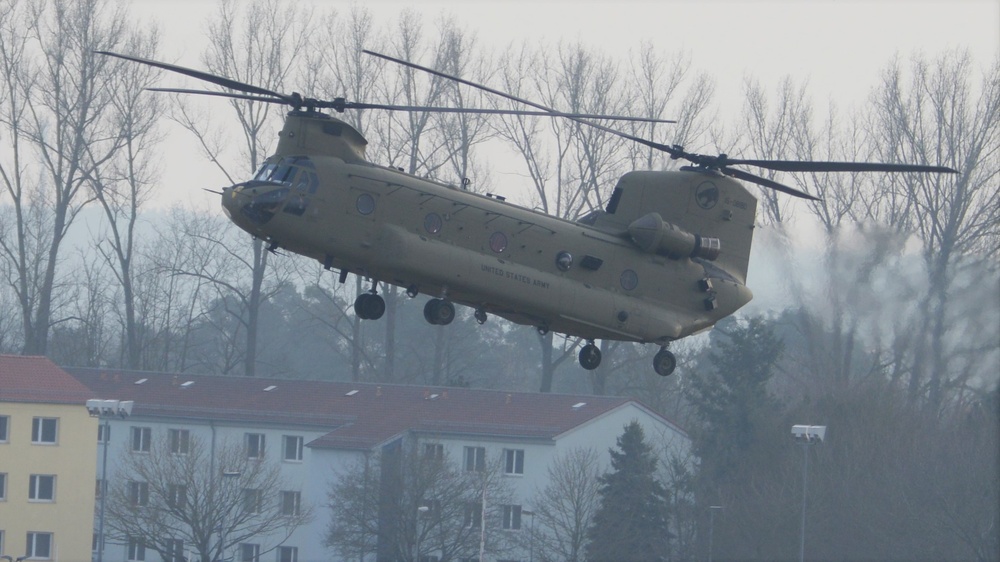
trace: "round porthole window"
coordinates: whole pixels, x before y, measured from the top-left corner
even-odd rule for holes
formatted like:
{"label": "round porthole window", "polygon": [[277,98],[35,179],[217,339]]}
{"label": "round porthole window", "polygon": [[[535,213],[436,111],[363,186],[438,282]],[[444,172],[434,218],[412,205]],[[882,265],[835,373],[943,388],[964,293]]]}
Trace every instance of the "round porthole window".
{"label": "round porthole window", "polygon": [[438,234],[442,230],[443,224],[441,216],[435,213],[431,213],[425,216],[424,227],[427,232],[431,234]]}
{"label": "round porthole window", "polygon": [[556,264],[558,269],[562,271],[567,271],[571,268],[573,261],[573,256],[569,252],[564,251],[557,253],[556,260]]}
{"label": "round porthole window", "polygon": [[638,284],[638,276],[636,272],[627,268],[622,273],[620,277],[620,283],[623,289],[630,291],[636,288]]}
{"label": "round porthole window", "polygon": [[356,208],[359,213],[363,215],[369,215],[375,211],[375,199],[371,194],[363,193],[357,199],[356,204]]}
{"label": "round porthole window", "polygon": [[502,253],[506,249],[508,242],[507,237],[504,233],[500,232],[494,232],[489,239],[489,243],[490,247],[494,252],[498,253]]}

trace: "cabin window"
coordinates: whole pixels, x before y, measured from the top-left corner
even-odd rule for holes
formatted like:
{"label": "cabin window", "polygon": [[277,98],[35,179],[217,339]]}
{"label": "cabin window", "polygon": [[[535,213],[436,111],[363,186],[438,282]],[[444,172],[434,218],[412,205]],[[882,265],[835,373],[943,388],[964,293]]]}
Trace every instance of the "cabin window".
{"label": "cabin window", "polygon": [[638,284],[638,276],[636,272],[630,269],[625,269],[620,276],[620,283],[623,289],[630,291],[636,288]]}
{"label": "cabin window", "polygon": [[567,271],[571,268],[573,261],[573,256],[569,252],[564,251],[557,253],[556,260],[556,264],[558,269],[562,271]]}
{"label": "cabin window", "polygon": [[424,227],[427,232],[431,234],[438,234],[442,230],[443,224],[441,216],[435,213],[429,213],[425,218],[424,223]]}
{"label": "cabin window", "polygon": [[507,248],[508,242],[507,237],[504,233],[497,231],[492,234],[489,240],[490,249],[497,253],[502,253]]}
{"label": "cabin window", "polygon": [[304,214],[310,200],[301,193],[297,193],[290,196],[283,210],[286,213],[298,216],[302,216]]}
{"label": "cabin window", "polygon": [[616,211],[620,201],[623,191],[621,187],[616,187],[613,191],[605,211],[609,214],[614,214]]}
{"label": "cabin window", "polygon": [[363,193],[357,199],[356,204],[356,208],[359,213],[363,215],[369,215],[374,212],[376,203],[374,198],[371,194]]}

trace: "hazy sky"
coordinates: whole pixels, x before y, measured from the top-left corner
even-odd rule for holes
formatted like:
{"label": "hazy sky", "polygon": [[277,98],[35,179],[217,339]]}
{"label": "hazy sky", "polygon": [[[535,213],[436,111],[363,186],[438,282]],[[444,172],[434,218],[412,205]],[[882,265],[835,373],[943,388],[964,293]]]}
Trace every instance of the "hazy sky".
{"label": "hazy sky", "polygon": [[[695,71],[708,73],[717,81],[716,103],[722,115],[738,113],[742,80],[750,74],[767,87],[790,75],[798,82],[807,80],[813,101],[820,108],[830,99],[847,108],[865,102],[869,88],[876,84],[880,70],[897,54],[906,57],[917,51],[934,56],[950,48],[968,48],[980,66],[985,68],[1000,52],[1000,0],[969,0],[765,1],[679,0],[594,2],[562,0],[506,1],[422,1],[368,0],[361,3],[375,14],[378,25],[392,25],[404,8],[418,9],[429,27],[443,14],[451,15],[461,25],[478,36],[481,48],[501,50],[511,42],[578,42],[607,53],[625,55],[646,39],[663,52],[689,51]],[[133,15],[156,21],[163,29],[162,57],[182,65],[198,67],[204,42],[204,19],[214,13],[216,3],[203,0],[133,0]],[[316,1],[320,9],[350,10],[350,2]],[[183,85],[183,78],[164,77],[162,86]],[[164,155],[164,169],[174,168],[172,148]],[[189,169],[197,155],[190,153],[181,156]],[[220,173],[203,187],[213,187],[223,179]],[[197,186],[188,185],[180,189],[186,192]]]}

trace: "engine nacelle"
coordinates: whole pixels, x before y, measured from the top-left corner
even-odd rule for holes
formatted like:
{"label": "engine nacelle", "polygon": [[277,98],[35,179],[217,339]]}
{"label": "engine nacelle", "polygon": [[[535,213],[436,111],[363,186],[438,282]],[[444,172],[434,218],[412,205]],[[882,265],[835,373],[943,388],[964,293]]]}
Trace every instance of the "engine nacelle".
{"label": "engine nacelle", "polygon": [[676,259],[687,257],[694,258],[701,258],[712,261],[718,257],[721,251],[721,243],[718,238],[704,237],[697,234],[693,234],[663,220],[658,213],[653,212],[643,216],[631,223],[627,229],[634,243],[645,252],[663,255]]}

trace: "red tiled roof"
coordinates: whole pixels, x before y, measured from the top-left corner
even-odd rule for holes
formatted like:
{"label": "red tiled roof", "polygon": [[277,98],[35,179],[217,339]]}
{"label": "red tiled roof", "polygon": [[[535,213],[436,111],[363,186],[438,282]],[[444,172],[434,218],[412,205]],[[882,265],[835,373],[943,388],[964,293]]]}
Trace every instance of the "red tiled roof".
{"label": "red tiled roof", "polygon": [[326,448],[369,449],[405,431],[532,439],[549,439],[631,402],[628,398],[510,392],[460,388],[298,380],[172,374],[75,368],[66,368],[98,398],[135,401],[132,416],[183,417],[254,424],[301,425],[330,430],[327,434],[313,441],[309,446]]}
{"label": "red tiled roof", "polygon": [[79,381],[45,357],[39,356],[0,355],[0,401],[69,404],[78,404],[84,408],[86,400],[94,397],[89,389]]}

